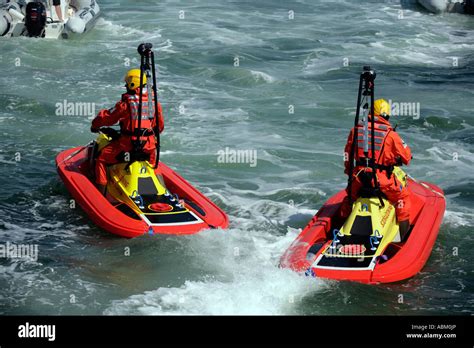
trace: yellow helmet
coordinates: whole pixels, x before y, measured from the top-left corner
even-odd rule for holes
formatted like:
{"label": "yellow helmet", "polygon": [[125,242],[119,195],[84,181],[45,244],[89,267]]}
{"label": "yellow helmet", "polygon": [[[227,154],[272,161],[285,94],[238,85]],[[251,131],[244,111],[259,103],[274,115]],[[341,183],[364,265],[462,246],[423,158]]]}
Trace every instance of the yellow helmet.
{"label": "yellow helmet", "polygon": [[390,114],[390,104],[384,99],[377,99],[374,103],[374,111],[375,115],[384,116],[389,116]]}
{"label": "yellow helmet", "polygon": [[[126,83],[127,88],[130,90],[134,90],[138,88],[139,88],[140,82],[140,69],[130,69],[125,76],[124,80]],[[145,74],[143,74],[143,85],[147,84],[147,79]]]}

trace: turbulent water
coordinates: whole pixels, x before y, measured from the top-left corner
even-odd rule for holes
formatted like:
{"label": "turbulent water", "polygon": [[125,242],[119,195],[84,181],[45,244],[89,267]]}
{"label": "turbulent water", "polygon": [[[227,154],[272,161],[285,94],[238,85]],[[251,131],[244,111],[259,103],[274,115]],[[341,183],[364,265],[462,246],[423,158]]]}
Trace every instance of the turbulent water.
{"label": "turbulent water", "polygon": [[[27,39],[0,39],[0,175],[0,242],[39,245],[39,260],[0,258],[0,314],[465,314],[473,312],[473,295],[474,157],[474,18],[460,15],[432,15],[414,8],[402,8],[398,1],[217,1],[123,1],[101,0],[102,15],[93,31],[82,37],[59,41]],[[433,252],[422,272],[414,278],[394,284],[373,286],[308,278],[278,267],[279,258],[325,200],[346,185],[341,154],[354,116],[359,72],[368,63],[378,71],[376,96],[400,102],[420,103],[420,115],[393,117],[399,132],[415,153],[409,173],[419,179],[433,182],[445,190],[448,207]],[[56,103],[75,102],[95,103],[97,109],[114,105],[122,92],[124,71],[137,64],[136,46],[146,40],[156,46],[160,96],[165,112],[166,127],[162,137],[162,160],[186,177],[230,215],[230,229],[203,232],[191,237],[149,236],[128,240],[115,237],[94,226],[79,208],[70,208],[70,196],[55,172],[54,158],[59,151],[91,141],[90,117],[57,115]],[[258,165],[217,163],[217,152],[226,148],[257,151]]]}

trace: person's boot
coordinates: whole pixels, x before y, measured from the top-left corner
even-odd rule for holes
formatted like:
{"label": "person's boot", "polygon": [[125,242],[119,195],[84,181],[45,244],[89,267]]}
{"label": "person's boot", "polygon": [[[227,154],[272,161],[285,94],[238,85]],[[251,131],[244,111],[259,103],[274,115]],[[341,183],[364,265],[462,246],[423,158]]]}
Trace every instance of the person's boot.
{"label": "person's boot", "polygon": [[399,228],[400,238],[403,243],[406,239],[408,235],[408,233],[410,229],[410,225],[409,220],[399,221]]}

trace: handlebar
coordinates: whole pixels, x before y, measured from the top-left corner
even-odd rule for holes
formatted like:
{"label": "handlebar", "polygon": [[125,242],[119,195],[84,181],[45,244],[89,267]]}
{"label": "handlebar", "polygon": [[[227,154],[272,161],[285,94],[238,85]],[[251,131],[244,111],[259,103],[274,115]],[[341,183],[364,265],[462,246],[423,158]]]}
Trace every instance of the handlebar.
{"label": "handlebar", "polygon": [[376,76],[376,71],[370,68],[372,67],[368,66],[364,66],[363,69],[362,76],[369,80],[375,80]]}
{"label": "handlebar", "polygon": [[138,46],[137,50],[140,55],[141,56],[145,56],[143,55],[149,56],[152,51],[152,47],[154,46],[150,43],[143,43]]}

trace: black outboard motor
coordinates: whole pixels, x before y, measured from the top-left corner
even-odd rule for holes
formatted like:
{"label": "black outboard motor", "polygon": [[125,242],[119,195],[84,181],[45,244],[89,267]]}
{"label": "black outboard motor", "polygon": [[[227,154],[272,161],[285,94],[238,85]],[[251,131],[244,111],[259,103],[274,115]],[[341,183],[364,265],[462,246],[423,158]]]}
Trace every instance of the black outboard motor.
{"label": "black outboard motor", "polygon": [[464,10],[466,14],[474,15],[474,0],[466,0],[464,6]]}
{"label": "black outboard motor", "polygon": [[30,37],[40,37],[44,36],[44,31],[46,24],[46,9],[43,3],[38,1],[34,1],[36,2],[31,2],[27,4],[26,8],[25,23],[26,28]]}

